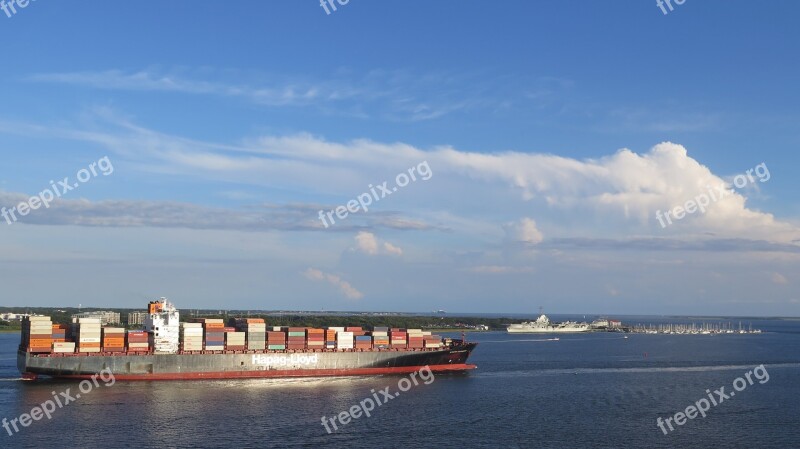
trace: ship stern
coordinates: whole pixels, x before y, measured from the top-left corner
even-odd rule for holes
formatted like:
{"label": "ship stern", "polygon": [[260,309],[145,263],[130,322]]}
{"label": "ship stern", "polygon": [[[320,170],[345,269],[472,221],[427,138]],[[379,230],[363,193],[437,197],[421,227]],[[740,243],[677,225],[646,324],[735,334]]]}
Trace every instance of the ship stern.
{"label": "ship stern", "polygon": [[18,349],[17,360],[17,366],[19,371],[21,375],[24,380],[36,380],[38,377],[38,375],[34,373],[28,371],[28,363],[30,355],[29,353]]}

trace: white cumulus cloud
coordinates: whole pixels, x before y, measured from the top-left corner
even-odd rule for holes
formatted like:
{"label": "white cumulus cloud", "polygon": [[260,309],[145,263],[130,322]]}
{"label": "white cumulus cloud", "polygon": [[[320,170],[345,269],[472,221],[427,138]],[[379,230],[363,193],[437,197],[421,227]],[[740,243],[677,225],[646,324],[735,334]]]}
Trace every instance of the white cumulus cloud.
{"label": "white cumulus cloud", "polygon": [[404,250],[388,242],[380,243],[378,238],[372,233],[364,231],[360,231],[355,237],[356,245],[355,250],[370,255],[377,255],[381,254],[396,255],[402,255]]}
{"label": "white cumulus cloud", "polygon": [[519,242],[530,245],[535,245],[541,243],[543,239],[543,235],[537,228],[535,220],[528,218],[524,218],[515,222],[507,223],[504,228],[506,232],[507,239],[513,242]]}

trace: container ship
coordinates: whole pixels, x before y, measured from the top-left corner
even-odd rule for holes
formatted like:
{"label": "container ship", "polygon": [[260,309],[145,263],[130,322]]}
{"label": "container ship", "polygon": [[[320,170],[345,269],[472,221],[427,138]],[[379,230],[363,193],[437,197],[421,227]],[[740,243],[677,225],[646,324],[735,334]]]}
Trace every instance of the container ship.
{"label": "container ship", "polygon": [[181,323],[179,311],[165,298],[150,302],[142,330],[127,330],[117,327],[103,327],[99,318],[74,318],[70,325],[54,324],[48,316],[30,316],[23,320],[21,342],[18,352],[18,367],[24,379],[33,380],[43,377],[75,379],[86,379],[105,370],[112,372],[117,380],[174,380],[345,376],[411,373],[427,366],[434,372],[461,372],[477,368],[466,361],[477,344],[461,339],[448,339],[422,330],[381,327],[365,330],[360,327],[337,327],[317,328],[295,327],[269,327],[263,319],[240,318],[232,320],[195,318]]}

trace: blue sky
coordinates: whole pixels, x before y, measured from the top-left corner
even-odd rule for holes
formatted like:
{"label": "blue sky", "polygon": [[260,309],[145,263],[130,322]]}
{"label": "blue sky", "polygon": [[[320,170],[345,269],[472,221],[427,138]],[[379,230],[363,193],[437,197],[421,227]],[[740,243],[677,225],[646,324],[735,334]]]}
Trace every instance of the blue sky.
{"label": "blue sky", "polygon": [[[137,307],[150,298],[167,295],[182,308],[231,308],[492,312],[610,313],[800,315],[797,179],[799,41],[796,1],[687,1],[665,15],[654,1],[387,2],[352,0],[328,15],[317,1],[175,1],[160,3],[38,0],[9,17],[0,10],[0,162],[0,206],[11,209],[59,181],[106,157],[114,173],[98,174],[54,202],[14,221],[0,220],[0,305],[75,305]],[[326,228],[317,213],[333,209],[424,162],[431,173]],[[762,174],[734,193],[664,228],[655,213],[673,209],[762,164]]]}

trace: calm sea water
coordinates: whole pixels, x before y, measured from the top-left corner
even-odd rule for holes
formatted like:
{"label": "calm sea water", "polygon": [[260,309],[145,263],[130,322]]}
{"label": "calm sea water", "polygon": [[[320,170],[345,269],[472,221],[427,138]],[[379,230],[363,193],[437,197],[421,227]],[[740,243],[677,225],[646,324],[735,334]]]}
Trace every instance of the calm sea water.
{"label": "calm sea water", "polygon": [[[11,436],[0,427],[0,447],[53,448],[148,448],[383,447],[501,447],[506,448],[653,447],[800,448],[800,322],[762,321],[752,323],[768,332],[760,335],[689,336],[597,334],[559,336],[559,341],[548,341],[546,337],[495,332],[467,334],[470,339],[481,343],[471,359],[480,368],[466,375],[439,375],[428,386],[421,382],[373,411],[371,418],[360,417],[328,435],[320,417],[338,414],[388,386],[394,394],[402,375],[356,378],[187,382],[131,382],[99,387],[64,408]],[[78,391],[75,383],[56,381],[34,383],[21,381],[15,365],[16,334],[0,334],[0,418],[13,419],[50,398],[53,392]],[[734,379],[764,363],[770,380],[749,386],[743,391],[666,435],[656,426],[657,417],[668,418],[722,386],[730,393]]]}

